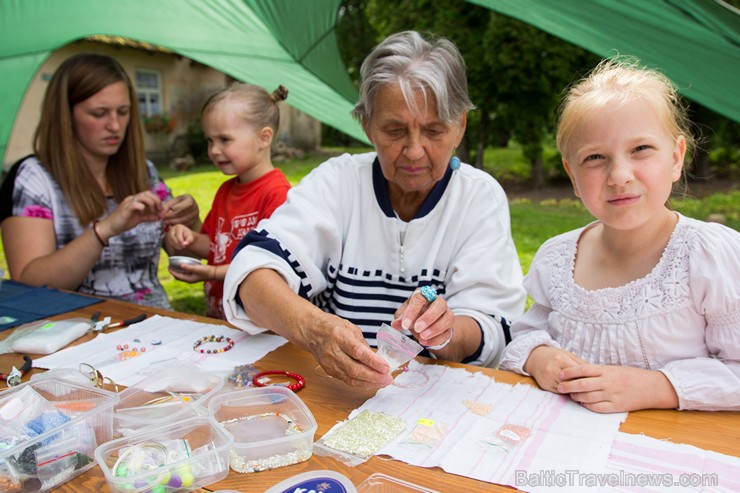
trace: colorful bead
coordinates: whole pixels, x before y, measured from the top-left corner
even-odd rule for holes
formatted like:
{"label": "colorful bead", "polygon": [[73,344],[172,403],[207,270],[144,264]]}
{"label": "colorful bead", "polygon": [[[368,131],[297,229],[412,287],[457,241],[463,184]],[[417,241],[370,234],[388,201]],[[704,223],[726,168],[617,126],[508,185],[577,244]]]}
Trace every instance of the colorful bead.
{"label": "colorful bead", "polygon": [[453,170],[457,170],[461,167],[461,163],[460,159],[456,156],[452,156],[450,160],[450,166]]}
{"label": "colorful bead", "polygon": [[[225,352],[233,348],[235,344],[234,340],[226,336],[222,335],[219,336],[212,335],[208,336],[205,336],[199,339],[195,342],[193,346],[193,350],[199,352],[203,354],[215,354]],[[221,348],[215,349],[203,349],[198,347],[205,343],[222,342],[227,341],[227,345]]]}

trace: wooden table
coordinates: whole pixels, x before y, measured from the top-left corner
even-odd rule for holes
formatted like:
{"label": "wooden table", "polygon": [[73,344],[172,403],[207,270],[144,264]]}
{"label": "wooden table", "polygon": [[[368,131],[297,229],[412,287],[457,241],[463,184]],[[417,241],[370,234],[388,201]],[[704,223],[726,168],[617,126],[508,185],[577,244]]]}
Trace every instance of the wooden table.
{"label": "wooden table", "polygon": [[[420,468],[398,461],[375,457],[357,467],[348,467],[332,459],[313,455],[309,461],[274,470],[242,475],[231,471],[226,479],[205,488],[201,491],[229,489],[245,492],[262,492],[282,480],[307,471],[323,469],[337,471],[348,477],[357,485],[373,473],[379,472],[444,493],[451,492],[512,491],[509,487],[491,484],[447,473],[439,468]],[[621,431],[671,440],[734,456],[740,456],[740,412],[706,412],[659,410],[631,412],[621,427]],[[317,364],[310,354],[287,344],[257,362],[259,370],[282,369],[300,373],[306,378],[306,387],[297,393],[312,412],[318,424],[316,441],[338,422],[346,419],[350,412],[374,395],[374,391],[350,387],[342,382],[328,377],[322,372],[317,372]],[[67,318],[74,316],[90,317],[96,311],[117,321],[143,313],[200,320],[205,323],[229,325],[222,321],[185,314],[153,309],[116,301],[105,301],[55,318]],[[61,492],[109,492],[101,468],[95,467],[55,490]],[[502,383],[534,382],[529,378],[507,372],[451,363],[439,363],[432,360],[424,360],[429,364],[444,364],[465,368],[469,371],[481,371]],[[14,354],[0,355],[0,370],[7,371],[11,365],[22,365],[22,356]],[[0,332],[0,338],[6,337],[10,331]],[[91,339],[87,336],[76,343]],[[34,369],[32,373],[42,371]]]}

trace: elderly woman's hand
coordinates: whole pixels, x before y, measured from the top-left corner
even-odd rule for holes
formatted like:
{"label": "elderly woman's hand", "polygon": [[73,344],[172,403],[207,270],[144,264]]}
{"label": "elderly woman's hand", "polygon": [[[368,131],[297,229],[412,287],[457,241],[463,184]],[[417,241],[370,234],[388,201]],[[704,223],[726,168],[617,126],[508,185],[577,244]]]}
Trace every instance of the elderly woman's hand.
{"label": "elderly woman's hand", "polygon": [[358,386],[366,388],[378,388],[388,386],[393,382],[388,364],[370,348],[359,328],[346,320],[331,314],[323,314],[309,329],[310,333],[304,334],[303,338],[311,352],[322,367],[329,375],[340,379],[352,386]]}
{"label": "elderly woman's hand", "polygon": [[455,315],[449,308],[445,300],[438,296],[430,303],[420,290],[416,290],[399,308],[395,313],[395,318],[390,325],[399,330],[403,329],[411,331],[420,344],[431,349],[444,345],[452,339],[455,320]]}

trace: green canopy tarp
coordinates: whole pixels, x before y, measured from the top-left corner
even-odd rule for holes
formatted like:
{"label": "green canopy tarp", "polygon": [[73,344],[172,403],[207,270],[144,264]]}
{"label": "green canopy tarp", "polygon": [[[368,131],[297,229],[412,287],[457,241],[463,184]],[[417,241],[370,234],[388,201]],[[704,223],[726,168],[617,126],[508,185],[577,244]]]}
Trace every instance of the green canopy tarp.
{"label": "green canopy tarp", "polygon": [[474,3],[525,22],[603,57],[608,57],[617,54],[637,56],[643,63],[659,69],[674,81],[683,95],[731,119],[740,122],[740,17],[737,10],[722,1],[708,0],[468,0]]}
{"label": "green canopy tarp", "polygon": [[120,36],[161,46],[237,78],[272,89],[283,83],[290,91],[290,104],[317,119],[363,141],[367,140],[359,124],[350,115],[358,94],[349,78],[339,55],[334,29],[340,0],[155,0],[3,0],[0,4],[0,141],[0,157],[4,157],[16,114],[26,90],[37,71],[53,51],[75,40],[98,34]]}

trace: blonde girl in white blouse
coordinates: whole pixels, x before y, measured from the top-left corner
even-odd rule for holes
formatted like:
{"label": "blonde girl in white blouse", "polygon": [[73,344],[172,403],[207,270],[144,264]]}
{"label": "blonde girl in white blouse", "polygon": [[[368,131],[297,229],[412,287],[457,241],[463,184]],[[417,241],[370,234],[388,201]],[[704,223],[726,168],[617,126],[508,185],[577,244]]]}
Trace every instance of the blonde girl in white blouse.
{"label": "blonde girl in white blouse", "polygon": [[531,375],[544,390],[565,394],[595,412],[617,412],[651,408],[669,408],[711,410],[740,410],[740,233],[717,223],[707,223],[682,216],[666,207],[674,183],[681,178],[687,146],[691,143],[685,112],[671,82],[660,73],[639,67],[634,60],[604,60],[593,72],[569,90],[561,107],[557,143],[576,194],[597,220],[588,226],[550,239],[539,249],[524,283],[535,305],[511,327],[514,340],[507,348],[499,368]]}

